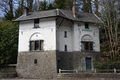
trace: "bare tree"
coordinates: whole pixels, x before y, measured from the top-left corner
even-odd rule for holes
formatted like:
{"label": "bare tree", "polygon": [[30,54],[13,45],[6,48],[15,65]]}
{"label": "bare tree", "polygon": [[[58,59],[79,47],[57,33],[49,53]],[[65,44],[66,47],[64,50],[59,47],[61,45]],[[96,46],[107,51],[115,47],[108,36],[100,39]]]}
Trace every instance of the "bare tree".
{"label": "bare tree", "polygon": [[105,2],[103,2],[102,17],[103,24],[103,28],[105,32],[103,36],[105,36],[105,40],[101,45],[103,49],[103,53],[111,59],[114,59],[112,60],[117,59],[120,57],[119,50],[120,52],[119,45],[118,32],[118,28],[119,20],[117,16],[118,16],[118,12],[115,5],[115,0],[105,0]]}
{"label": "bare tree", "polygon": [[6,17],[9,21],[10,20],[14,18],[14,1],[12,0],[2,0],[0,3],[0,7],[5,14],[5,19]]}
{"label": "bare tree", "polygon": [[83,11],[86,12],[92,13],[92,8],[91,1],[93,0],[83,0]]}
{"label": "bare tree", "polygon": [[27,4],[27,8],[28,7],[31,12],[33,8],[33,0],[26,0]]}
{"label": "bare tree", "polygon": [[94,0],[95,10],[95,14],[98,15],[99,15],[99,10],[98,12],[99,6],[99,1],[98,0]]}
{"label": "bare tree", "polygon": [[15,12],[14,15],[15,13],[15,18],[17,18],[23,14],[23,9],[25,4],[24,1],[26,0],[20,0],[17,2],[18,8],[13,12]]}

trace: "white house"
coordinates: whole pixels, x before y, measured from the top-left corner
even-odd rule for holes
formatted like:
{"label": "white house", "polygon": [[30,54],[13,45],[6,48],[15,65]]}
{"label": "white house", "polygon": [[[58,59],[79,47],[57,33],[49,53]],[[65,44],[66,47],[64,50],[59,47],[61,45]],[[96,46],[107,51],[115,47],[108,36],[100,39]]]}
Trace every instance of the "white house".
{"label": "white house", "polygon": [[19,22],[19,36],[18,55],[17,72],[19,76],[27,78],[38,78],[42,77],[53,78],[57,76],[58,70],[58,69],[69,70],[87,71],[94,70],[93,63],[93,61],[97,59],[100,51],[99,32],[99,25],[100,21],[96,15],[89,13],[85,13],[81,12],[75,13],[74,9],[73,12],[69,10],[53,9],[55,10],[51,10],[36,12],[30,12],[28,13],[26,9],[25,13],[22,16],[15,20]]}

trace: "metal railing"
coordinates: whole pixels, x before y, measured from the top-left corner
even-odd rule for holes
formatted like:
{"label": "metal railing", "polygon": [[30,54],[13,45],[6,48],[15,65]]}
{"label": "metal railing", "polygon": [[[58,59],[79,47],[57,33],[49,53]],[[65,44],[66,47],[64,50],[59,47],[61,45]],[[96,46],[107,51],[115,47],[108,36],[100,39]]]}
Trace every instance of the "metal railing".
{"label": "metal railing", "polygon": [[65,70],[59,69],[59,73],[78,73],[78,70]]}
{"label": "metal railing", "polygon": [[94,69],[94,73],[120,73],[120,69],[117,69],[113,68],[115,69]]}
{"label": "metal railing", "polygon": [[65,70],[59,69],[59,73],[77,73],[75,74],[83,72],[86,73],[84,72],[97,73],[120,73],[120,69],[114,69],[116,68],[112,69],[103,69],[99,70],[101,69],[96,69],[89,71],[85,71],[73,70]]}

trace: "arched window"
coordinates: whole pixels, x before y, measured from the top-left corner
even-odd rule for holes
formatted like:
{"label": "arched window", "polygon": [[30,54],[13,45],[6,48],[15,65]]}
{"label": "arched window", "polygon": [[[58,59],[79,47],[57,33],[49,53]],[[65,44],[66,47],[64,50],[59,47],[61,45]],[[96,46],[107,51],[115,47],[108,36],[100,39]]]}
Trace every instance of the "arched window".
{"label": "arched window", "polygon": [[81,40],[81,51],[93,51],[93,38],[89,35],[84,35]]}
{"label": "arched window", "polygon": [[93,39],[90,35],[84,35],[81,39],[81,41],[91,41],[92,43]]}
{"label": "arched window", "polygon": [[44,39],[42,35],[41,37],[41,34],[37,32],[38,33],[33,33],[30,38],[29,47],[30,51],[43,51],[44,49],[43,50],[44,46]]}

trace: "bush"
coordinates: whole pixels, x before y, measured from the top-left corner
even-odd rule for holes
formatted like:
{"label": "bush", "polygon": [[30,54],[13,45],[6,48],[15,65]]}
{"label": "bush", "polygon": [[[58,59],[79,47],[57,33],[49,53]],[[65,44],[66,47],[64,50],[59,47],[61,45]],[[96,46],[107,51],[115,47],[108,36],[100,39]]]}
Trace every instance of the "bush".
{"label": "bush", "polygon": [[112,62],[106,61],[108,62],[103,62],[99,61],[101,62],[94,62],[94,67],[97,69],[112,69],[117,68],[115,69],[120,69],[120,62],[114,62],[110,61]]}

